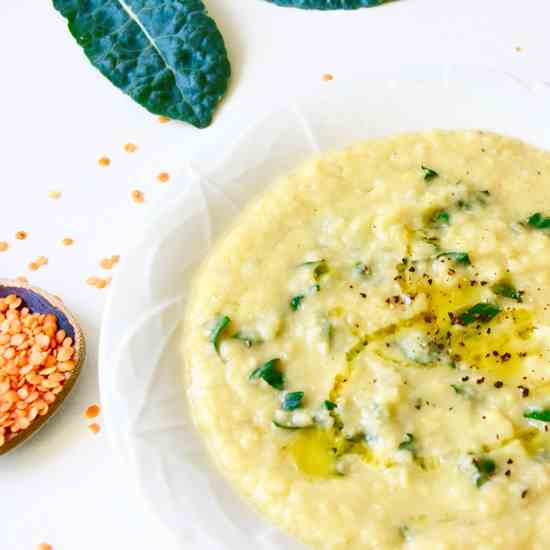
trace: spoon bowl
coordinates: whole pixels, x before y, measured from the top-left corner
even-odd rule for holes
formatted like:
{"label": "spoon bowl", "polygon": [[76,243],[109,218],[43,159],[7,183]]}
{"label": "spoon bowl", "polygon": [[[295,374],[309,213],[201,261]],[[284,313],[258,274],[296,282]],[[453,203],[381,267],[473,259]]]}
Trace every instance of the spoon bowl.
{"label": "spoon bowl", "polygon": [[57,398],[49,407],[48,411],[45,415],[36,417],[31,423],[29,427],[15,434],[0,447],[0,455],[7,453],[25,442],[33,435],[38,432],[59,409],[73,389],[82,369],[85,359],[85,341],[82,331],[74,317],[66,308],[61,299],[50,294],[43,290],[18,281],[0,280],[0,298],[14,294],[22,300],[25,307],[29,308],[31,313],[54,314],[57,320],[58,330],[64,330],[67,336],[73,339],[74,347],[74,359],[76,366],[71,372],[71,376],[64,382],[62,390],[57,394]]}

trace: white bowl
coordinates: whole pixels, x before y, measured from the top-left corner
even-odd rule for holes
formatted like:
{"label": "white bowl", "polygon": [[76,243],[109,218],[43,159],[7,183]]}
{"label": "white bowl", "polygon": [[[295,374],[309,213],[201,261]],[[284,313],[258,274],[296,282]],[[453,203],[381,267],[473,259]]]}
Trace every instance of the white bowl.
{"label": "white bowl", "polygon": [[550,89],[542,83],[527,84],[509,75],[495,73],[485,68],[445,67],[412,67],[395,74],[365,74],[350,82],[326,82],[290,106],[282,107],[247,131],[221,159],[218,150],[205,150],[194,162],[186,164],[175,181],[181,190],[156,217],[125,256],[105,310],[100,349],[100,386],[107,429],[113,442],[156,514],[187,550],[254,550],[297,549],[302,547],[258,516],[235,495],[211,464],[199,436],[195,430],[186,403],[181,376],[182,367],[178,347],[178,331],[192,274],[212,243],[245,204],[276,177],[318,152],[345,147],[353,141],[402,132],[433,129],[485,129],[519,138],[550,150]]}

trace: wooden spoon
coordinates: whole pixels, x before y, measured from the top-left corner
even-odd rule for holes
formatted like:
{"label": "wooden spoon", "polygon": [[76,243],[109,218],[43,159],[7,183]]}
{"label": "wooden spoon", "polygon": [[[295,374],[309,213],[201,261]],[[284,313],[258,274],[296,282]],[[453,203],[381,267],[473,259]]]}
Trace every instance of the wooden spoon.
{"label": "wooden spoon", "polygon": [[40,289],[21,282],[0,279],[0,299],[12,294],[14,294],[21,298],[25,306],[33,313],[52,314],[56,316],[59,330],[64,330],[69,338],[73,338],[75,354],[74,358],[76,365],[72,371],[69,379],[65,381],[62,391],[58,394],[56,399],[49,407],[48,413],[43,416],[38,416],[33,420],[28,428],[16,433],[4,445],[0,446],[0,455],[7,453],[23,443],[43,427],[48,420],[55,414],[72,390],[79,376],[85,360],[85,341],[81,329],[73,316],[66,308],[60,299]]}

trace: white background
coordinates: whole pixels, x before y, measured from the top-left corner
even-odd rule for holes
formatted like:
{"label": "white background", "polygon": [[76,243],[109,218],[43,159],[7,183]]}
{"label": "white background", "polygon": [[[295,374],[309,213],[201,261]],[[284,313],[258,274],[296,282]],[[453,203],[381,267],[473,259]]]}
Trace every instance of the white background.
{"label": "white background", "polygon": [[[162,124],[111,86],[87,62],[48,0],[0,0],[0,241],[8,241],[12,248],[0,254],[0,278],[26,275],[31,282],[61,296],[81,321],[88,341],[89,359],[75,392],[56,419],[23,448],[0,458],[0,550],[34,549],[39,542],[48,541],[56,550],[121,549],[174,550],[178,547],[150,513],[110,447],[105,432],[92,436],[82,413],[89,404],[99,401],[97,378],[97,348],[102,309],[108,289],[99,290],[84,284],[89,275],[109,275],[98,267],[99,259],[116,253],[124,257],[125,243],[141,230],[149,211],[172,194],[178,179],[160,185],[154,177],[161,171],[176,173],[184,157],[213,140],[222,151],[246,127],[274,105],[317,85],[324,73],[347,79],[380,69],[422,64],[474,64],[499,69],[529,81],[550,81],[550,67],[548,63],[550,8],[549,0],[402,0],[379,8],[352,12],[304,12],[276,7],[259,0],[207,0],[207,6],[223,32],[233,65],[233,82],[227,98],[209,130],[199,130],[177,123]],[[30,273],[27,264],[41,254],[49,258],[49,265]],[[129,199],[132,188],[144,191],[147,203],[138,206]],[[113,159],[110,168],[100,168],[96,160],[104,154]],[[137,143],[139,150],[131,155],[122,151],[125,142]],[[64,236],[76,239],[73,248],[59,245]],[[28,231],[28,240],[15,241],[15,231]],[[63,192],[59,200],[48,199],[50,189]]]}

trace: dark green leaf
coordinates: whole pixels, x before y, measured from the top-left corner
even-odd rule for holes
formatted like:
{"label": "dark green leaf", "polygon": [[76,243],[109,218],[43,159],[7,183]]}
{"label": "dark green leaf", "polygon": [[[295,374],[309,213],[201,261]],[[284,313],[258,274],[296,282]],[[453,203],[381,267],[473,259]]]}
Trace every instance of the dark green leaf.
{"label": "dark green leaf", "polygon": [[544,410],[537,410],[525,411],[523,415],[526,418],[532,419],[544,422],[550,422],[550,409],[546,409]]}
{"label": "dark green leaf", "polygon": [[325,406],[328,411],[331,411],[337,408],[337,404],[332,402],[328,400],[325,400],[324,403]]}
{"label": "dark green leaf", "polygon": [[280,360],[276,358],[263,364],[252,372],[249,377],[249,380],[262,379],[271,386],[276,389],[281,390],[284,388],[284,378],[283,374],[278,367]]}
{"label": "dark green leaf", "polygon": [[302,302],[305,297],[304,295],[297,295],[292,298],[290,302],[290,306],[293,311],[294,311],[298,310]]}
{"label": "dark green leaf", "polygon": [[301,405],[304,396],[304,392],[299,391],[297,392],[292,392],[285,395],[282,405],[282,409],[286,411],[292,411],[298,409]]}
{"label": "dark green leaf", "polygon": [[477,471],[477,474],[475,478],[475,483],[478,488],[487,482],[496,472],[496,464],[492,459],[484,457],[473,459],[472,462]]}
{"label": "dark green leaf", "polygon": [[457,384],[451,384],[451,386],[455,392],[455,393],[459,395],[463,395],[465,392],[465,390],[464,386]]}
{"label": "dark green leaf", "polygon": [[440,176],[437,172],[430,168],[422,165],[421,168],[424,173],[424,180],[428,182]]}
{"label": "dark green leaf", "polygon": [[222,334],[226,328],[231,322],[230,318],[227,316],[221,316],[215,323],[211,331],[210,336],[210,341],[214,347],[217,352],[219,352],[219,344],[220,338]]}
{"label": "dark green leaf", "polygon": [[471,265],[471,261],[468,253],[462,252],[442,252],[435,257],[438,259],[444,257],[446,257],[460,264],[467,265]]}
{"label": "dark green leaf", "polygon": [[488,303],[478,303],[460,314],[456,318],[459,324],[465,325],[465,326],[475,322],[489,322],[501,311],[499,305]]}
{"label": "dark green leaf", "polygon": [[439,225],[437,226],[445,225],[449,225],[450,221],[450,215],[447,211],[443,210],[440,210],[435,212],[431,219],[431,223],[434,225]]}
{"label": "dark green leaf", "polygon": [[522,302],[521,292],[517,291],[513,285],[507,282],[503,281],[495,284],[491,287],[493,292],[498,295],[515,300],[518,302]]}
{"label": "dark green leaf", "polygon": [[550,217],[546,217],[539,213],[535,213],[528,218],[527,222],[529,226],[538,229],[545,229],[550,228]]}
{"label": "dark green leaf", "polygon": [[349,10],[367,7],[373,7],[383,4],[386,0],[268,0],[268,1],[283,7],[293,7],[303,9],[328,10]]}
{"label": "dark green leaf", "polygon": [[230,67],[223,39],[214,21],[208,16],[201,0],[87,0],[53,0],[54,7],[68,20],[69,30],[93,65],[116,86],[152,113],[188,122],[199,128],[207,127],[211,122],[214,110],[227,89],[230,72]]}

